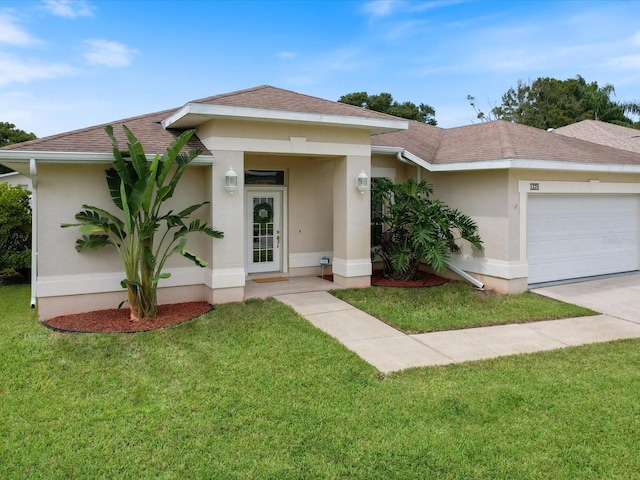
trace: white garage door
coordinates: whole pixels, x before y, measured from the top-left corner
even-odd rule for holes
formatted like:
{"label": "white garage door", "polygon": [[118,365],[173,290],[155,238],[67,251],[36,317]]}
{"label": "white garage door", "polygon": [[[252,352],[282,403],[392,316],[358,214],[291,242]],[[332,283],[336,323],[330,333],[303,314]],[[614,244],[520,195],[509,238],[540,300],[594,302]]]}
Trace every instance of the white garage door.
{"label": "white garage door", "polygon": [[529,266],[529,283],[536,283],[577,278],[614,273],[639,270],[638,253],[639,197],[630,195],[555,195],[551,196],[539,195],[531,195],[528,199],[527,250]]}

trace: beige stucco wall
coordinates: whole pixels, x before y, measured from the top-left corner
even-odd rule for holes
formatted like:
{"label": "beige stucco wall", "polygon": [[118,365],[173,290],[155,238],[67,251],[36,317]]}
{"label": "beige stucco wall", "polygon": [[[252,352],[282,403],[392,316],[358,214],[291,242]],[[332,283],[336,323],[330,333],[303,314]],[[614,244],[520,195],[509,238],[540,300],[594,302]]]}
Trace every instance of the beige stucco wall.
{"label": "beige stucco wall", "polygon": [[333,249],[333,197],[332,193],[333,171],[333,160],[325,158],[251,154],[246,156],[245,169],[272,169],[285,171],[285,181],[287,188],[287,203],[284,207],[288,215],[288,240],[289,254],[330,251]]}
{"label": "beige stucco wall", "polygon": [[488,257],[501,260],[509,260],[510,240],[510,225],[509,221],[511,213],[508,191],[508,172],[504,170],[494,170],[490,171],[425,173],[424,178],[434,186],[434,193],[433,197],[441,200],[450,206],[458,209],[463,213],[472,217],[478,225],[478,231],[484,243],[484,251],[479,251],[470,247],[466,241],[461,243],[464,247],[463,253],[477,257]]}
{"label": "beige stucco wall", "polygon": [[434,197],[442,200],[449,205],[471,216],[477,222],[480,235],[484,242],[484,249],[481,253],[467,244],[463,250],[462,255],[454,259],[458,265],[485,283],[487,287],[506,293],[518,293],[527,289],[527,269],[526,248],[526,235],[523,231],[523,224],[526,225],[526,202],[529,194],[522,195],[519,189],[519,182],[556,182],[566,186],[567,192],[591,181],[616,184],[640,183],[640,174],[516,169],[459,172],[424,172],[422,176],[434,185]]}
{"label": "beige stucco wall", "polygon": [[[370,175],[370,136],[367,130],[362,129],[309,124],[276,123],[236,120],[212,120],[198,127],[198,136],[212,152],[221,178],[230,165],[224,159],[232,152],[243,155],[244,162],[236,161],[233,169],[239,174],[246,169],[283,169],[286,175],[285,202],[283,213],[285,217],[287,255],[283,267],[290,275],[316,273],[322,256],[329,255],[339,263],[347,258],[339,256],[343,253],[351,260],[357,255],[360,263],[357,268],[343,266],[345,276],[359,276],[363,262],[368,262],[370,271],[368,232],[369,207],[362,209],[362,201],[355,203],[342,196],[338,207],[335,196],[351,190],[356,193],[355,178],[363,168]],[[358,209],[367,223],[366,233],[358,222],[357,242],[367,243],[366,249],[352,247],[353,237],[340,232],[336,238],[336,228],[354,229],[355,222],[348,223],[345,218],[353,219],[353,208]],[[239,176],[239,187],[233,207],[235,211],[246,202],[243,181]],[[336,182],[336,175],[348,175],[341,184]],[[214,204],[224,193],[216,193],[214,188]],[[347,161],[349,167],[342,170],[341,161]],[[247,244],[242,237],[239,241],[243,247]],[[238,224],[238,229],[246,230],[246,226]],[[245,217],[237,215],[236,223]]]}
{"label": "beige stucco wall", "polygon": [[[76,213],[82,210],[82,203],[92,205],[122,216],[111,200],[105,178],[106,165],[40,164],[38,168],[38,252],[39,256],[38,271],[40,276],[84,274],[91,274],[97,272],[118,272],[123,271],[119,257],[114,249],[106,247],[96,251],[75,252],[75,240],[81,236],[77,228],[60,228],[61,223],[74,223]],[[189,167],[183,176],[173,198],[167,202],[162,212],[172,210],[178,211],[192,204],[206,201],[205,174],[206,167]],[[187,248],[195,253],[200,253],[206,257],[211,241],[204,235],[194,235],[187,240]],[[179,256],[175,256],[166,263],[168,268],[189,266],[191,262]],[[198,216],[204,220],[207,219],[209,207],[205,206],[193,216]]]}

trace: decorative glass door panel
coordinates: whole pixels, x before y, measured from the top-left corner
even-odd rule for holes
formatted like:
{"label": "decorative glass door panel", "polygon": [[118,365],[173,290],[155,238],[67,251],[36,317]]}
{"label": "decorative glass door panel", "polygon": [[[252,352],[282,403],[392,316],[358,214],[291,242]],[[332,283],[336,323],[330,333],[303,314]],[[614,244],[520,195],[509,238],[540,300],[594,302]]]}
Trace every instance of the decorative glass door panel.
{"label": "decorative glass door panel", "polygon": [[280,271],[281,267],[280,257],[281,245],[281,191],[249,191],[248,196],[247,228],[248,236],[248,273]]}

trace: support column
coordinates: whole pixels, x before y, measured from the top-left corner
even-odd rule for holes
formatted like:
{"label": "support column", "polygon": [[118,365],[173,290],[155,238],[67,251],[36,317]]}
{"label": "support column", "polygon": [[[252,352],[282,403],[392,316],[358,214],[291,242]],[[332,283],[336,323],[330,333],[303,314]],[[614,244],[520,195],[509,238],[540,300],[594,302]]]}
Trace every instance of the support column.
{"label": "support column", "polygon": [[356,178],[363,170],[370,179],[370,156],[347,156],[334,160],[333,199],[333,229],[334,233],[333,240],[334,253],[333,266],[334,282],[340,286],[351,287],[370,287],[372,268],[370,253],[371,244],[370,235],[370,187],[362,194],[356,187]]}
{"label": "support column", "polygon": [[[209,286],[212,290],[212,303],[222,303],[236,301],[242,301],[244,297],[245,271],[244,248],[245,244],[244,213],[244,152],[232,151],[214,151],[215,161],[212,169],[211,182],[211,225],[224,233],[224,238],[212,241],[211,265],[211,274]],[[231,194],[225,188],[225,173],[232,167],[237,174],[238,186],[235,192]]]}

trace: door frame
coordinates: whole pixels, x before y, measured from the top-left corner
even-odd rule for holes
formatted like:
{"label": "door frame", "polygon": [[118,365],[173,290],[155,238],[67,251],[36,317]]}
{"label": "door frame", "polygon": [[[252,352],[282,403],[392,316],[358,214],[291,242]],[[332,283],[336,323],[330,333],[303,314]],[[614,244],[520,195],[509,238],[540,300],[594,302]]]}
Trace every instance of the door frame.
{"label": "door frame", "polygon": [[243,241],[245,253],[245,269],[248,275],[259,275],[261,272],[249,272],[249,258],[252,253],[247,246],[249,242],[248,238],[252,233],[248,226],[248,222],[249,218],[253,218],[253,210],[249,201],[250,194],[255,193],[279,192],[281,196],[280,208],[281,228],[281,241],[280,262],[279,269],[275,270],[271,273],[275,272],[288,273],[288,215],[287,186],[245,186],[244,198],[245,208],[243,223],[244,236]]}

